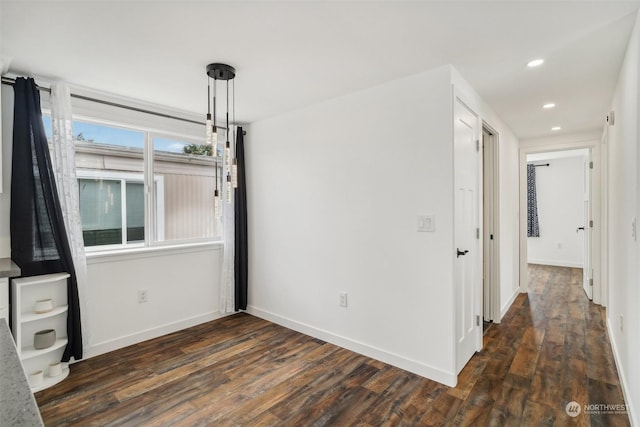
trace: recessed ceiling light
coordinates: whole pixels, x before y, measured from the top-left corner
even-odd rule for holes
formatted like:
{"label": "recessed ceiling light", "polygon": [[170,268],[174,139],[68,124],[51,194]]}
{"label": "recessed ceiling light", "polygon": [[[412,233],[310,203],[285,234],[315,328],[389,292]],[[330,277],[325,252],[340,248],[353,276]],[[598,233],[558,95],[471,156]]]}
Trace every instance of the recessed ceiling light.
{"label": "recessed ceiling light", "polygon": [[555,107],[557,105],[554,103],[547,103],[543,105],[543,108],[546,109],[550,109]]}
{"label": "recessed ceiling light", "polygon": [[557,131],[561,130],[561,127],[559,126],[554,126],[556,127],[552,127],[551,130],[553,131]]}
{"label": "recessed ceiling light", "polygon": [[543,64],[545,60],[541,59],[534,59],[527,63],[527,66],[530,68],[537,67]]}

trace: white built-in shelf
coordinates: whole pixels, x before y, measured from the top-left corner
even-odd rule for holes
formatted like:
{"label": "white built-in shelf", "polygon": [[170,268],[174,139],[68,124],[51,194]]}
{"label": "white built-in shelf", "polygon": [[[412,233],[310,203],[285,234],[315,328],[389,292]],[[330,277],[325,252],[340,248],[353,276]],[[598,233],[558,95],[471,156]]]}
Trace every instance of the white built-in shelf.
{"label": "white built-in shelf", "polygon": [[43,349],[36,349],[32,346],[23,347],[21,353],[21,359],[24,360],[30,359],[36,357],[50,353],[56,350],[64,347],[68,342],[67,338],[57,338],[54,344],[50,347]]}
{"label": "white built-in shelf", "polygon": [[[69,375],[68,367],[63,363],[63,373],[55,377],[48,377],[47,372],[50,364],[60,362],[65,348],[68,343],[67,332],[68,303],[67,299],[68,273],[56,273],[44,275],[12,279],[12,327],[18,353],[27,377],[32,373],[39,371],[44,372],[44,378],[42,382],[31,387],[32,392],[43,390],[61,381]],[[36,350],[33,345],[35,334],[41,330],[53,329],[56,333],[56,342],[48,348]],[[50,298],[54,302],[54,307],[51,311],[44,313],[35,313],[36,302]]]}
{"label": "white built-in shelf", "polygon": [[22,315],[22,323],[26,323],[44,319],[62,314],[68,312],[68,306],[67,305],[61,306],[56,307],[50,311],[45,313],[36,313],[34,312],[30,313],[26,313]]}
{"label": "white built-in shelf", "polygon": [[54,273],[51,274],[36,276],[14,279],[14,281],[19,281],[20,286],[29,286],[41,284],[48,283],[56,282],[70,277],[70,274],[66,273]]}
{"label": "white built-in shelf", "polygon": [[55,377],[49,377],[45,373],[44,378],[42,383],[36,386],[31,388],[32,394],[37,392],[45,389],[61,381],[66,378],[69,374],[69,368],[63,368],[62,373]]}

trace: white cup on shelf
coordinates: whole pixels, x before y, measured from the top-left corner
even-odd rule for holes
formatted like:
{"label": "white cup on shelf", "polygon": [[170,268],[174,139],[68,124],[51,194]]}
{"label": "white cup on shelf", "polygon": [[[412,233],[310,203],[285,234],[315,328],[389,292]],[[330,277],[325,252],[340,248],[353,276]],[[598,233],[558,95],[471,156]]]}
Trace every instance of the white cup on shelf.
{"label": "white cup on shelf", "polygon": [[52,311],[54,307],[54,304],[52,299],[43,299],[45,300],[40,300],[36,301],[34,309],[35,313],[40,314],[46,313]]}
{"label": "white cup on shelf", "polygon": [[62,374],[62,363],[60,362],[54,362],[49,364],[48,372],[48,376],[53,378],[58,376]]}
{"label": "white cup on shelf", "polygon": [[42,369],[37,371],[31,372],[28,376],[28,381],[30,386],[33,387],[40,385],[43,382],[44,376]]}

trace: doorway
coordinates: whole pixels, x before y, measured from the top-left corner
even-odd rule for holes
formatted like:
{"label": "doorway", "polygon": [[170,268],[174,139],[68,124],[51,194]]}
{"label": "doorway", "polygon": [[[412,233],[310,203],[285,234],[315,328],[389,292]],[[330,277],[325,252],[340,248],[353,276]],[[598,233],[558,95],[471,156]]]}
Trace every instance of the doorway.
{"label": "doorway", "polygon": [[483,320],[485,329],[492,323],[500,323],[500,293],[499,244],[499,209],[500,203],[499,180],[499,135],[487,123],[483,123],[482,129],[483,167],[483,253]]}
{"label": "doorway", "polygon": [[591,149],[576,149],[532,154],[527,155],[527,187],[528,207],[527,251],[529,264],[575,268],[582,269],[584,290],[587,296],[592,300],[592,278],[590,240],[591,234],[591,181],[590,177]]}
{"label": "doorway", "polygon": [[[529,279],[527,266],[529,262],[546,265],[553,265],[583,268],[583,286],[586,295],[596,303],[601,303],[600,298],[602,283],[601,277],[602,253],[600,245],[601,239],[601,207],[600,140],[595,140],[546,146],[525,144],[521,147],[520,164],[520,291],[526,293]],[[543,205],[554,209],[564,205],[566,201],[558,195],[558,187],[565,185],[567,177],[562,175],[567,167],[566,163],[572,156],[575,162],[572,167],[575,171],[573,179],[579,182],[580,186],[573,191],[572,198],[574,202],[573,218],[570,223],[544,219],[539,224],[541,237],[529,237],[528,208],[527,163],[537,164],[535,173],[536,183],[545,180],[550,181],[551,194],[540,195]],[[547,217],[550,212],[543,212]],[[580,255],[577,259],[575,253]]]}

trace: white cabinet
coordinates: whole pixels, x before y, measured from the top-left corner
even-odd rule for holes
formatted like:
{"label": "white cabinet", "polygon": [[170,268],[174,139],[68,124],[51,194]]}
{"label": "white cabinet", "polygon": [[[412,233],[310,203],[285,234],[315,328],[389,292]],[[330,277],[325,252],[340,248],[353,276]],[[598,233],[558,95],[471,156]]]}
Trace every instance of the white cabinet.
{"label": "white cabinet", "polygon": [[10,309],[9,300],[9,278],[20,276],[21,272],[20,268],[9,258],[0,258],[0,319],[4,317],[9,324]]}
{"label": "white cabinet", "polygon": [[[60,362],[67,342],[67,282],[70,275],[66,273],[51,274],[31,277],[12,279],[12,327],[17,349],[25,371],[28,377],[35,372],[42,371],[44,377],[41,383],[32,386],[32,391],[36,392],[49,387],[61,381],[68,376],[69,372],[67,364],[63,364],[62,373],[53,377],[49,376],[49,364]],[[48,329],[54,329],[56,333],[56,339],[54,344],[48,348],[40,349],[34,349],[34,333]],[[36,302],[47,299],[53,300],[53,309],[45,313],[35,313]]]}
{"label": "white cabinet", "polygon": [[2,277],[0,280],[0,319],[5,318],[8,323],[9,320],[9,303],[8,278]]}

